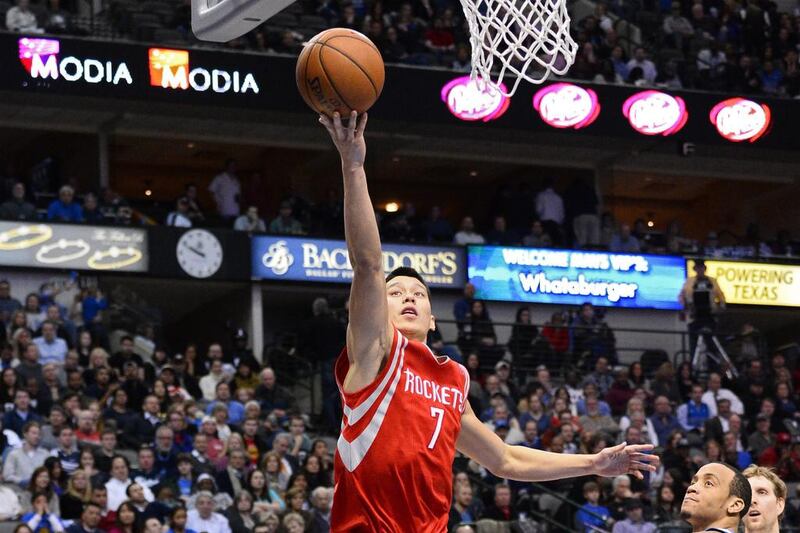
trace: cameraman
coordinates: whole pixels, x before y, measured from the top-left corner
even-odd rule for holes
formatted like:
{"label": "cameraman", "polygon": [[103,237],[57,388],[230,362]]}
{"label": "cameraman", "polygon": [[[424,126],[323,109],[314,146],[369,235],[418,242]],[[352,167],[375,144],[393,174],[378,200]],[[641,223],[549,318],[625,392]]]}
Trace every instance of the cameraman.
{"label": "cameraman", "polygon": [[707,349],[711,350],[713,346],[711,337],[716,331],[716,316],[725,309],[725,297],[715,279],[706,275],[706,266],[704,260],[698,259],[695,263],[693,269],[696,275],[687,279],[679,295],[679,301],[684,309],[681,313],[681,320],[686,320],[687,312],[690,319],[688,326],[690,341],[690,356],[694,356],[699,334],[704,334],[704,341]]}

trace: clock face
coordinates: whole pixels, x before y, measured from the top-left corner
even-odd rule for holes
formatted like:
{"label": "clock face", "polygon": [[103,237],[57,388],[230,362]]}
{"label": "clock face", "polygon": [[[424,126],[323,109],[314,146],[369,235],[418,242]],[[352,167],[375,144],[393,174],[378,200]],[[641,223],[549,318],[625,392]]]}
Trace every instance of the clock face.
{"label": "clock face", "polygon": [[178,263],[187,274],[196,278],[208,278],[217,272],[222,264],[223,256],[223,250],[220,242],[215,235],[205,230],[195,229],[183,234],[178,242],[176,250]]}

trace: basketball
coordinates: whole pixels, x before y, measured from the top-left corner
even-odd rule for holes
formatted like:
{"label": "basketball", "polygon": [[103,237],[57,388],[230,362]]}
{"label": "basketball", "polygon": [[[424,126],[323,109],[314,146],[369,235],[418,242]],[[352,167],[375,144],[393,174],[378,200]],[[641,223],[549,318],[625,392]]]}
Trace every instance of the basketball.
{"label": "basketball", "polygon": [[296,80],[299,91],[306,103],[317,112],[332,116],[335,111],[343,117],[348,117],[353,109],[360,114],[368,110],[375,102],[381,93],[384,82],[384,64],[380,52],[372,41],[362,34],[353,30],[342,28],[332,28],[318,34],[307,43],[299,56],[296,68]]}

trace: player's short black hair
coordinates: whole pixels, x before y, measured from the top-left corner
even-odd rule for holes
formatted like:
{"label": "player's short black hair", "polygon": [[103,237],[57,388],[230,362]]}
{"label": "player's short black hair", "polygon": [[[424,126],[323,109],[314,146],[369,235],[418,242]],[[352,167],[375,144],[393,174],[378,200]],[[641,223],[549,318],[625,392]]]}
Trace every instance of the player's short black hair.
{"label": "player's short black hair", "polygon": [[731,470],[734,474],[734,477],[730,484],[729,491],[729,495],[741,498],[744,502],[744,506],[742,510],[739,514],[740,519],[747,515],[752,499],[752,492],[750,484],[746,477],[737,469],[726,463],[719,463]]}
{"label": "player's short black hair", "polygon": [[418,280],[425,288],[430,297],[430,290],[427,284],[422,276],[416,269],[409,267],[402,266],[402,267],[395,268],[392,272],[387,275],[386,280],[387,285],[393,278],[399,277],[411,277]]}

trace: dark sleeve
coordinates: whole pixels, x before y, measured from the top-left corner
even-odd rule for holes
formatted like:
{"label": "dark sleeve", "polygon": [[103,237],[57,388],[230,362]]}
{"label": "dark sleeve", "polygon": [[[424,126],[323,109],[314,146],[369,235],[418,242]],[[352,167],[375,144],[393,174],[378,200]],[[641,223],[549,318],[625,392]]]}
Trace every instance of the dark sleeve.
{"label": "dark sleeve", "polygon": [[143,442],[142,438],[146,432],[146,428],[142,427],[145,422],[140,416],[132,416],[125,425],[124,430],[120,437],[121,443],[126,447],[130,449],[138,450]]}

